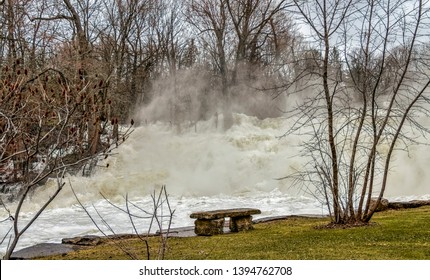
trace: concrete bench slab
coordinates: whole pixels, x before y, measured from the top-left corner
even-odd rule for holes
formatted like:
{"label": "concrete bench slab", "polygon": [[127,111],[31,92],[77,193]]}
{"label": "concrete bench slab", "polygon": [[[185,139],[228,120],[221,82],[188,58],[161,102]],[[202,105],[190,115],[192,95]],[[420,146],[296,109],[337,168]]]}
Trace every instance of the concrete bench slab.
{"label": "concrete bench slab", "polygon": [[257,214],[261,214],[261,211],[259,209],[249,208],[235,208],[233,209],[227,209],[208,211],[204,211],[192,213],[189,217],[197,219],[195,222],[195,233],[198,235],[209,236],[223,233],[223,227],[225,222],[225,218],[228,217],[230,218],[229,227],[231,232],[245,231],[253,229],[252,215]]}

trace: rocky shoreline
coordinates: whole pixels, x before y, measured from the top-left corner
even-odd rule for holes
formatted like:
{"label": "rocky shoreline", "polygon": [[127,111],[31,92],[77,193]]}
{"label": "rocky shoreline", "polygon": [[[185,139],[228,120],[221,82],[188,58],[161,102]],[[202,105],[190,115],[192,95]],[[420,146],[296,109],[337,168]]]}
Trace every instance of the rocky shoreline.
{"label": "rocky shoreline", "polygon": [[[137,236],[133,234],[120,234],[122,235],[108,236],[107,237],[91,235],[69,238],[64,238],[61,243],[43,243],[28,247],[15,252],[12,255],[12,259],[26,260],[41,257],[45,257],[55,255],[61,255],[91,246],[95,246],[111,239],[124,239]],[[421,207],[424,206],[430,206],[430,200],[414,200],[406,202],[390,202],[386,199],[382,199],[377,208],[377,212],[389,210],[396,210]],[[259,223],[296,218],[323,218],[327,216],[319,215],[287,215],[285,216],[278,216],[255,219],[253,223]],[[169,233],[169,237],[188,237],[197,236],[194,232],[194,226],[184,227],[171,229]],[[229,233],[228,226],[227,226],[224,232]],[[152,235],[158,235],[158,233]]]}
{"label": "rocky shoreline", "polygon": [[[382,198],[378,206],[376,206],[376,212],[384,211],[392,209],[393,210],[406,209],[411,208],[415,208],[430,205],[430,200],[414,200],[406,202],[389,202],[386,198]],[[370,208],[371,207],[375,207],[377,200],[376,198],[375,198],[371,200]]]}

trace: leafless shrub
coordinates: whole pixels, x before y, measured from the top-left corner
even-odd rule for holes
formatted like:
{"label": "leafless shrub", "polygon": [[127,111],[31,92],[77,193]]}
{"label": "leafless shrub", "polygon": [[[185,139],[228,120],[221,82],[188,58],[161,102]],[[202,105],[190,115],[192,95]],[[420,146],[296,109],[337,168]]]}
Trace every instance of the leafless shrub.
{"label": "leafless shrub", "polygon": [[[423,30],[428,27],[428,9],[424,7],[428,1],[418,1],[413,5],[409,5],[404,1],[347,1],[326,0],[322,1],[294,1],[303,21],[311,30],[315,44],[320,46],[321,63],[312,66],[315,70],[312,78],[302,77],[306,81],[311,80],[310,89],[314,94],[303,102],[298,109],[291,112],[297,121],[290,132],[298,132],[307,137],[303,144],[303,155],[311,159],[302,169],[289,177],[323,200],[335,224],[346,224],[360,222],[369,222],[375,211],[371,206],[371,198],[377,195],[379,203],[385,193],[393,156],[396,150],[402,149],[407,151],[410,145],[418,143],[417,137],[424,135],[430,131],[418,122],[417,116],[429,116],[428,103],[428,88],[430,84],[430,76],[428,70],[428,53],[420,51],[423,37]],[[335,49],[343,49],[343,75],[334,74],[332,56]],[[408,135],[407,126],[415,128],[416,136]]]}
{"label": "leafless shrub", "polygon": [[[172,209],[169,201],[166,186],[163,185],[157,194],[155,191],[151,194],[152,206],[154,207],[150,210],[144,209],[135,203],[129,200],[128,194],[125,197],[125,206],[123,208],[111,202],[102,194],[102,196],[109,204],[120,212],[125,213],[128,217],[134,233],[137,238],[143,243],[146,249],[146,259],[164,259],[167,248],[167,243],[175,210]],[[97,229],[102,235],[110,240],[131,259],[138,259],[142,258],[135,253],[119,238],[120,234],[114,230],[114,226],[109,223],[97,209],[93,204],[92,207],[95,211],[98,218],[91,214],[89,210],[79,199],[72,186],[71,187],[74,195],[80,205]],[[152,256],[151,251],[150,237],[155,237],[156,235],[159,239],[159,243],[156,256]],[[149,223],[146,229],[139,229],[136,222],[140,220],[148,220]],[[154,229],[158,230],[154,235]],[[95,219],[100,219],[100,223]]]}

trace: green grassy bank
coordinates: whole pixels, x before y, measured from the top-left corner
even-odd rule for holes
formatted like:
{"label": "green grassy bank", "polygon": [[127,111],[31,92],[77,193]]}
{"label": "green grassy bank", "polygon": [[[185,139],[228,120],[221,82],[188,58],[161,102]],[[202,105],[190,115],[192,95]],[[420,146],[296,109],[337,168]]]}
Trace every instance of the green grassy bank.
{"label": "green grassy bank", "polygon": [[[274,260],[278,259],[321,260],[363,259],[367,260],[388,259],[430,259],[430,206],[412,209],[392,210],[375,214],[372,225],[362,227],[330,229],[319,227],[328,223],[327,219],[309,218],[297,218],[256,224],[253,231],[206,237],[169,238],[165,259],[179,259],[183,260],[208,259],[265,259]],[[100,245],[58,256],[49,257],[53,259],[130,259],[119,247],[118,243],[106,242]],[[121,247],[143,259],[146,259],[146,248],[143,242],[137,239],[120,240]],[[149,240],[151,249],[151,257],[157,255],[158,239],[154,238]]]}

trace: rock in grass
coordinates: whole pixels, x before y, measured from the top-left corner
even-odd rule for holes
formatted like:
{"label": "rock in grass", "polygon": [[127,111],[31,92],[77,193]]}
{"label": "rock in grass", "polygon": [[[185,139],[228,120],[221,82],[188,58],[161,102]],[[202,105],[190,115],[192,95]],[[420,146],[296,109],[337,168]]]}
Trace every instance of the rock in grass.
{"label": "rock in grass", "polygon": [[87,235],[85,236],[80,237],[66,238],[62,239],[62,243],[65,244],[79,245],[88,246],[94,246],[98,245],[103,242],[99,236]]}
{"label": "rock in grass", "polygon": [[375,211],[375,212],[379,212],[387,210],[389,205],[389,201],[383,197],[377,206],[376,204],[378,199],[376,198],[372,198],[370,202],[370,209],[372,209],[376,208]]}

